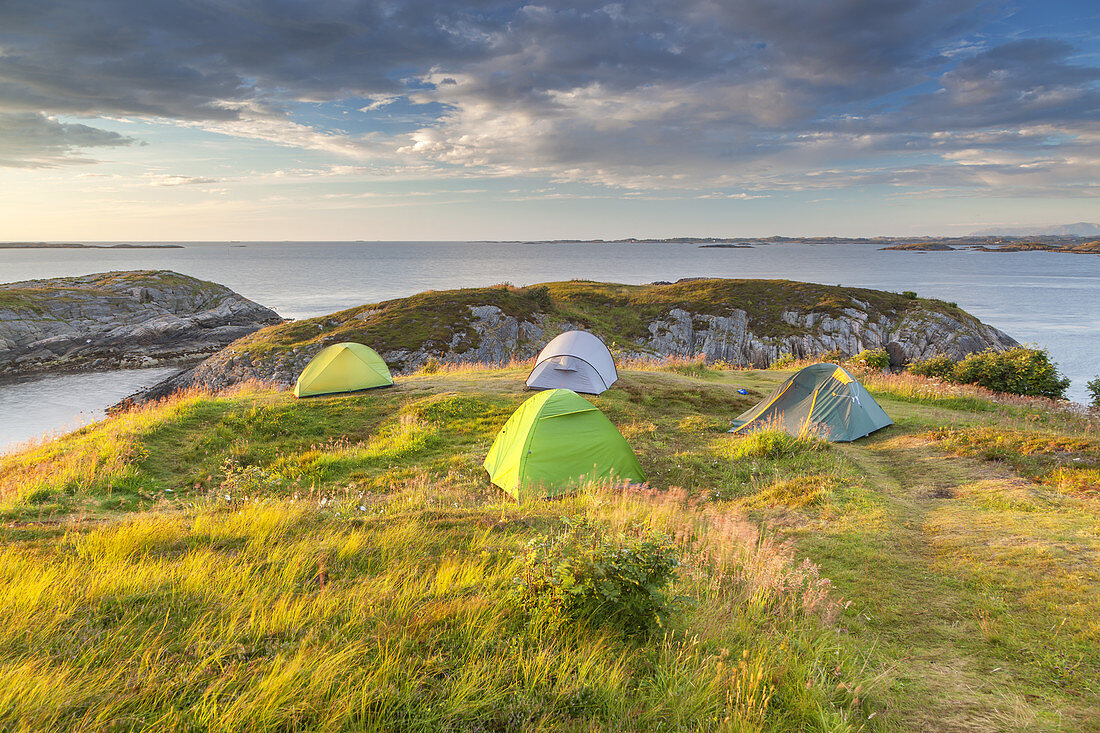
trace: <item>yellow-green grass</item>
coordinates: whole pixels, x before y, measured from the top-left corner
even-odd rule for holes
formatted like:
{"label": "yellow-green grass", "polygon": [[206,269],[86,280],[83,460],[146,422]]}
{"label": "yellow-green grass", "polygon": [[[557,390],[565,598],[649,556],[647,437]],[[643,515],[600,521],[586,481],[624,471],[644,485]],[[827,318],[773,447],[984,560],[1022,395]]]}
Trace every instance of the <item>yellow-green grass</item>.
{"label": "yellow-green grass", "polygon": [[[810,436],[728,435],[729,421],[789,376],[779,371],[736,371],[680,362],[623,371],[621,382],[594,402],[622,429],[651,479],[648,488],[587,487],[566,500],[517,504],[488,483],[480,464],[496,432],[523,398],[524,368],[446,370],[397,380],[395,388],[305,400],[254,386],[226,395],[190,394],[105,421],[0,460],[0,613],[0,729],[251,730],[1083,730],[1100,726],[1100,530],[1095,492],[1057,486],[1037,446],[1068,446],[1090,466],[1096,461],[1096,427],[1074,417],[1052,419],[1025,405],[908,399],[884,377],[876,394],[897,425],[852,444],[829,445]],[[518,563],[528,542],[580,517],[626,533],[668,536],[681,563],[671,592],[683,601],[652,635],[635,639],[606,628],[527,617],[510,598]],[[959,450],[959,437],[1002,435],[1020,450],[1021,463]]]}

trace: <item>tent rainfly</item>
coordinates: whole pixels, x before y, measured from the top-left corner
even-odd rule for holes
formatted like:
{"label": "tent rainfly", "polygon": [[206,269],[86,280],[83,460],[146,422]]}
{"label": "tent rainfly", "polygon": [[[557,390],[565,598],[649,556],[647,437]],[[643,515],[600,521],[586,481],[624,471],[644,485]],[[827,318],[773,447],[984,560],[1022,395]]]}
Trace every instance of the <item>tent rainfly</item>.
{"label": "tent rainfly", "polygon": [[300,397],[356,391],[392,385],[393,379],[386,364],[373,349],[359,343],[345,342],[332,345],[319,352],[309,363],[298,378],[294,391],[295,397]]}
{"label": "tent rainfly", "polygon": [[605,344],[597,336],[585,331],[576,330],[563,333],[554,338],[541,350],[536,359],[536,365],[526,380],[527,387],[533,389],[549,389],[562,388],[584,393],[597,395],[608,389],[618,378],[614,358]]}
{"label": "tent rainfly", "polygon": [[852,441],[892,424],[892,421],[864,387],[846,370],[834,364],[820,363],[802,369],[783,383],[766,399],[734,420],[732,433],[748,432],[768,422],[777,421],[788,433],[797,434],[807,425],[811,424],[826,431],[824,437],[835,442]]}
{"label": "tent rainfly", "polygon": [[542,392],[526,400],[513,414],[499,432],[484,462],[492,482],[520,501],[531,496],[550,497],[572,492],[580,482],[614,479],[625,479],[638,482],[645,480],[645,476],[630,446],[604,414],[581,396],[568,389],[555,389]]}

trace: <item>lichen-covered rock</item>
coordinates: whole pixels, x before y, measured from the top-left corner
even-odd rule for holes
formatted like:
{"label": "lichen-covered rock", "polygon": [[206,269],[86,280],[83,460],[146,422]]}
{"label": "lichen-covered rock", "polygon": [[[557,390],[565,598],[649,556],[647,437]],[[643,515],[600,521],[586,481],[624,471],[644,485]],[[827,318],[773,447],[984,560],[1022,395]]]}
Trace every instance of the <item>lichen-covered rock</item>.
{"label": "lichen-covered rock", "polygon": [[223,286],[168,271],[131,271],[0,284],[0,374],[154,365],[198,358],[217,351],[237,339],[263,327],[284,321],[273,311],[241,296]]}
{"label": "lichen-covered rock", "polygon": [[666,317],[649,323],[650,338],[639,341],[640,347],[660,355],[691,356],[703,355],[709,361],[721,361],[740,366],[765,367],[786,353],[802,359],[833,350],[852,355],[864,349],[892,348],[899,367],[906,361],[922,360],[939,353],[955,359],[990,348],[1005,349],[1020,345],[1014,339],[997,329],[973,320],[966,322],[934,310],[913,309],[900,318],[867,310],[844,309],[842,316],[784,311],[781,319],[799,332],[783,336],[759,336],[750,331],[746,311],[736,310],[729,316],[695,314],[673,307]]}

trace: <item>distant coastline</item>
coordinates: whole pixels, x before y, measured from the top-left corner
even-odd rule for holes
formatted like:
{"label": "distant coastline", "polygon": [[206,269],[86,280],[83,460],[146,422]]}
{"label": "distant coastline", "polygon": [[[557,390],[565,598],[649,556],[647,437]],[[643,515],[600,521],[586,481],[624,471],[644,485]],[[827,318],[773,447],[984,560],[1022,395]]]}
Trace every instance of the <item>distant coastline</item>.
{"label": "distant coastline", "polygon": [[78,243],[18,242],[0,242],[0,249],[82,249],[97,248],[102,249],[106,248],[115,249],[150,249],[183,248],[184,245],[159,243],[147,244],[130,244],[94,245]]}
{"label": "distant coastline", "polygon": [[817,245],[878,244],[880,249],[923,252],[952,251],[959,249],[998,252],[1043,251],[1083,254],[1100,254],[1100,241],[1093,236],[1067,235],[1036,235],[1018,236],[996,235],[970,235],[957,237],[900,237],[892,236],[870,237],[845,237],[833,236],[799,237],[776,236],[762,237],[686,237],[599,239],[515,240],[493,242],[504,244],[548,245],[561,244],[633,244],[648,245],[671,244],[693,244],[700,248],[717,249],[743,249],[776,244],[813,244]]}

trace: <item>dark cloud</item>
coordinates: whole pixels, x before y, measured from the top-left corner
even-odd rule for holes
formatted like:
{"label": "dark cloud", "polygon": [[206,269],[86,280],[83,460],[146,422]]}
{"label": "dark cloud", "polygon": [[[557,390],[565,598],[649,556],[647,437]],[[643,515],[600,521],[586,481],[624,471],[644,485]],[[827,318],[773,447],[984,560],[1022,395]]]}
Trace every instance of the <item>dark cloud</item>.
{"label": "dark cloud", "polygon": [[91,6],[83,0],[15,0],[0,5],[0,106],[77,113],[147,114],[182,119],[225,119],[235,117],[241,104],[276,105],[288,99],[323,99],[401,90],[401,76],[440,63],[453,63],[485,52],[485,32],[495,24],[481,21],[484,30],[472,34],[463,30],[484,6],[442,2],[360,2],[253,0],[222,2],[175,0],[104,0]]}
{"label": "dark cloud", "polygon": [[133,144],[134,140],[116,133],[102,130],[81,124],[66,124],[38,113],[0,113],[0,166],[28,168],[54,167],[67,164],[94,162],[82,156],[82,151],[90,148],[123,146]]}
{"label": "dark cloud", "polygon": [[[1010,151],[1037,171],[1093,170],[1100,71],[1074,58],[1075,48],[1059,39],[995,40],[981,33],[1007,9],[989,0],[710,0],[544,3],[450,0],[99,0],[91,13],[86,0],[10,0],[0,5],[0,110],[8,114],[145,115],[203,125],[218,131],[368,158],[384,148],[399,156],[502,175],[530,174],[619,185],[781,185],[799,175],[838,167],[893,166],[894,174],[923,186],[929,163],[901,164],[911,156],[937,157],[935,168],[954,168],[961,186],[1002,179],[959,164],[953,153],[978,150],[1002,160]],[[404,97],[432,112],[408,135],[356,140],[332,130],[310,131],[308,118],[288,115],[295,102],[355,99],[362,115],[380,114]],[[1055,143],[1076,151],[1054,163],[1048,149]],[[71,131],[60,156],[70,156],[80,136]],[[86,127],[89,144],[119,144],[106,134],[98,143]]]}

